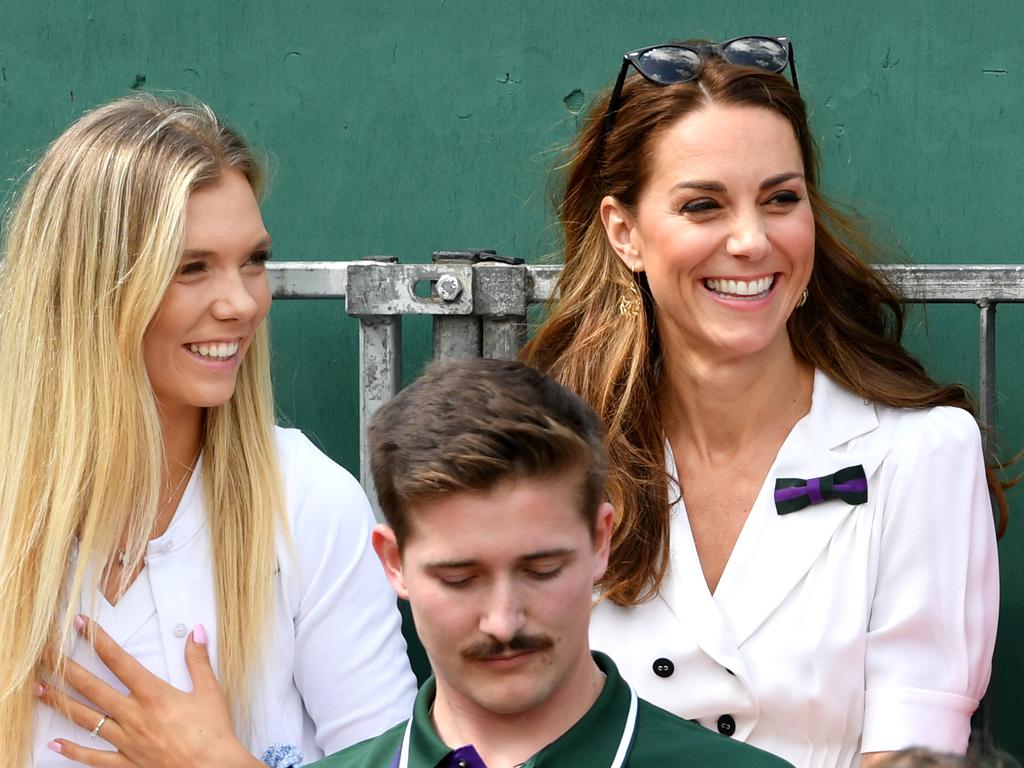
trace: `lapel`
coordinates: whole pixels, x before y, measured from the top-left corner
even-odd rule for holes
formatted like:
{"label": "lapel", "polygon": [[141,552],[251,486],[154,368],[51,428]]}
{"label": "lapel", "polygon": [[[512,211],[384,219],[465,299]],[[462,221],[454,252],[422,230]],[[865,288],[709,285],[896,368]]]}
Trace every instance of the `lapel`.
{"label": "lapel", "polygon": [[[796,424],[785,441],[755,501],[714,595],[714,601],[728,619],[738,644],[742,644],[770,616],[805,575],[828,544],[838,527],[852,514],[861,514],[877,501],[871,490],[877,486],[876,473],[888,451],[888,445],[872,445],[872,440],[857,440],[879,427],[874,405],[835,384],[822,372],[816,370],[810,412]],[[866,504],[854,506],[836,498],[784,516],[776,514],[773,495],[776,477],[819,477],[856,464],[862,465],[868,480],[868,500]]]}
{"label": "lapel", "polygon": [[664,601],[681,626],[685,627],[699,647],[718,664],[734,673],[746,687],[750,688],[750,675],[738,650],[739,644],[709,590],[699,560],[684,503],[679,494],[674,457],[670,446],[666,440],[666,464],[669,474],[669,499],[674,502],[671,509],[670,548],[670,565],[657,599]]}

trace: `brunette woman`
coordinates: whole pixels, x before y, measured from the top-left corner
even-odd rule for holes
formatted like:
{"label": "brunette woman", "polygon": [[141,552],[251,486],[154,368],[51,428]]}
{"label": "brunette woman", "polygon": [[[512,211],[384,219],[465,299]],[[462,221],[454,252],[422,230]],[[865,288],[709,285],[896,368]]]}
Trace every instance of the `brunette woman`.
{"label": "brunette woman", "polygon": [[627,53],[615,89],[598,98],[574,147],[559,208],[566,247],[558,299],[524,356],[582,394],[605,419],[612,465],[611,500],[619,512],[610,562],[592,624],[593,646],[611,654],[640,695],[686,718],[781,755],[798,766],[868,766],[883,753],[914,745],[964,752],[973,713],[988,684],[998,609],[998,577],[990,489],[1002,501],[999,485],[988,481],[979,430],[963,387],[936,383],[900,344],[903,316],[898,295],[869,267],[863,238],[823,197],[804,103],[798,93],[791,43],[785,38],[745,37],[718,44],[666,44]]}

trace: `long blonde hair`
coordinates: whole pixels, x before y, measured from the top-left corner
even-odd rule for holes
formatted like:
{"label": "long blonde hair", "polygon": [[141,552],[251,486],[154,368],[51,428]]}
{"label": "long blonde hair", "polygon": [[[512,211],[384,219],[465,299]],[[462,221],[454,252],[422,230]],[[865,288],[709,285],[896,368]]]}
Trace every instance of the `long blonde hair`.
{"label": "long blonde hair", "polygon": [[[48,148],[18,197],[7,222],[0,282],[0,504],[0,765],[27,765],[32,744],[36,680],[61,676],[55,652],[66,645],[80,594],[96,594],[103,565],[113,558],[125,531],[128,537],[126,572],[140,565],[159,511],[162,479],[167,468],[157,407],[142,356],[143,337],[177,269],[183,246],[186,203],[192,191],[218,181],[227,168],[241,171],[258,195],[262,188],[263,170],[242,139],[203,105],[138,95],[118,100],[84,115]],[[267,331],[259,331],[240,367],[235,394],[226,404],[206,411],[203,433],[203,490],[211,533],[219,647],[219,676],[241,722],[271,616],[276,528],[284,514],[274,439]]]}

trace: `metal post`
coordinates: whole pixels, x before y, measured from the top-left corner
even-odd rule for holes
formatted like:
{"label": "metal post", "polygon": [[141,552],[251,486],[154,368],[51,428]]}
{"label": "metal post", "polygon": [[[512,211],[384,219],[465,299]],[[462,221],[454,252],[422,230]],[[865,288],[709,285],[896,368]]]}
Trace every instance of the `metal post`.
{"label": "metal post", "polygon": [[[996,380],[996,303],[986,300],[977,302],[980,309],[979,327],[980,339],[980,415],[983,425],[994,427],[996,420],[995,384]],[[985,448],[991,460],[994,448],[990,432],[985,435]]]}
{"label": "metal post", "polygon": [[[433,320],[433,359],[450,361],[470,359],[481,356],[481,338],[480,317],[474,314],[466,315],[434,315]],[[452,301],[464,292],[476,293],[472,286],[462,285],[456,276],[443,275],[434,285],[433,289],[436,295],[446,301]],[[476,261],[479,251],[443,251],[432,254],[432,262],[439,266],[450,265],[471,265]]]}
{"label": "metal post", "polygon": [[375,515],[380,521],[381,517],[370,467],[369,453],[366,449],[368,429],[373,416],[381,406],[397,393],[401,376],[401,316],[360,318],[360,343],[359,366],[360,398],[359,437],[360,443],[360,481],[369,499]]}
{"label": "metal post", "polygon": [[[452,265],[396,264],[396,259],[388,257],[349,263],[346,272],[346,311],[360,320],[360,445],[361,449],[360,478],[375,510],[378,514],[366,446],[367,429],[376,410],[397,392],[401,378],[401,317],[406,314],[427,314],[472,317],[473,303],[471,287],[462,291],[462,285],[471,285],[472,271],[469,265]],[[428,280],[443,297],[420,298],[415,291],[415,285]]]}
{"label": "metal post", "polygon": [[[980,310],[979,320],[979,418],[983,426],[982,437],[986,463],[991,466],[995,457],[994,434],[996,415],[995,384],[996,380],[995,317],[996,303],[983,298],[977,302]],[[993,733],[993,709],[991,696],[983,696],[973,721],[973,731],[971,741],[971,752],[990,757],[996,754]]]}
{"label": "metal post", "polygon": [[[347,271],[346,302],[349,314],[358,317],[360,323],[359,342],[359,406],[360,480],[376,517],[381,521],[381,515],[370,469],[369,453],[366,449],[369,424],[378,408],[397,393],[401,376],[401,315],[377,315],[365,314],[367,308],[359,306],[367,292],[362,284],[363,273],[358,268]],[[379,257],[364,260],[386,264],[398,261],[396,257]]]}
{"label": "metal post", "polygon": [[484,262],[474,266],[474,312],[481,317],[481,353],[484,358],[514,359],[526,340],[527,291],[526,286],[526,267],[520,264],[503,262]]}

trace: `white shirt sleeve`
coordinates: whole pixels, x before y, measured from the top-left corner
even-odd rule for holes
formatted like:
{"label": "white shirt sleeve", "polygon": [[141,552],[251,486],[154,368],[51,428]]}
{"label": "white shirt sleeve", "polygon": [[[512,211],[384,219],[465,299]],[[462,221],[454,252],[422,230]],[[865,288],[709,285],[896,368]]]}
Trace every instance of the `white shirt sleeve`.
{"label": "white shirt sleeve", "polygon": [[306,710],[315,725],[315,741],[325,754],[378,734],[410,716],[417,685],[409,665],[394,594],[371,547],[370,536],[374,521],[366,496],[354,477],[314,447],[301,433],[291,433],[302,444],[290,446],[287,495],[296,555],[297,598],[292,605],[295,635],[294,679]]}
{"label": "white shirt sleeve", "polygon": [[979,430],[973,417],[963,409],[942,407],[906,416],[886,464],[890,478],[881,484],[883,517],[878,546],[877,575],[867,637],[865,710],[862,752],[886,751],[916,745],[963,754],[970,734],[970,718],[988,685],[997,624],[999,584],[993,516],[987,485]]}

